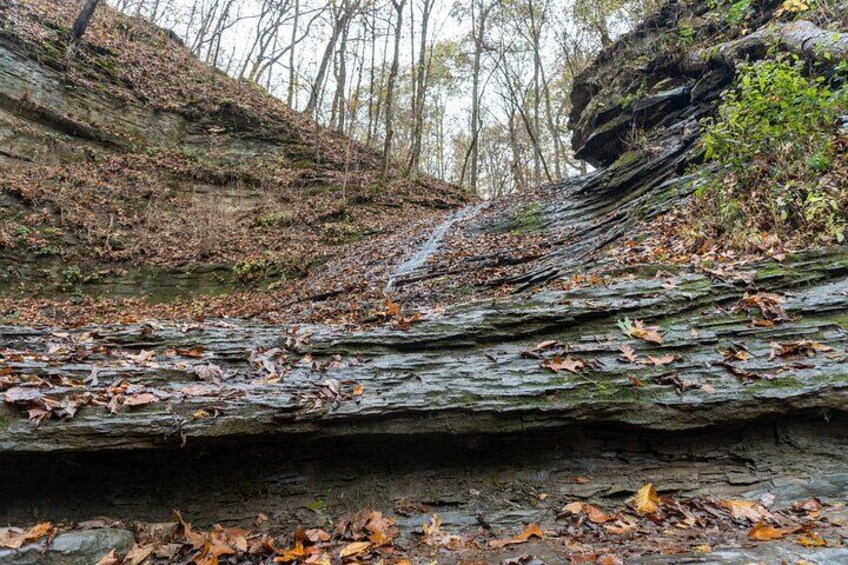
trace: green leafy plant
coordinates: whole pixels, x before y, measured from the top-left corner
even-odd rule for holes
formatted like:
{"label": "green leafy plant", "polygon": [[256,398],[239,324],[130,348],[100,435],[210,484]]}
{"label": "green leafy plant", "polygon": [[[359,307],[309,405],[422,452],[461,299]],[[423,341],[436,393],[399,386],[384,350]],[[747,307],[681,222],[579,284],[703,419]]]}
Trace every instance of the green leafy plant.
{"label": "green leafy plant", "polygon": [[710,9],[721,12],[721,20],[727,24],[737,26],[742,24],[754,14],[753,0],[739,0],[735,1],[729,0],[711,0],[709,3]]}
{"label": "green leafy plant", "polygon": [[696,35],[694,28],[688,25],[681,25],[678,29],[677,45],[680,49],[684,50],[690,47],[694,43]]}
{"label": "green leafy plant", "polygon": [[844,150],[846,136],[840,130],[840,118],[848,109],[848,89],[835,90],[821,77],[805,77],[803,65],[790,59],[764,61],[741,67],[734,89],[728,92],[717,119],[708,123],[702,142],[706,159],[720,165],[719,173],[697,190],[707,222],[719,231],[743,237],[753,232],[774,234],[782,238],[800,236],[807,240],[844,241],[848,216],[848,189],[845,182],[848,171]]}

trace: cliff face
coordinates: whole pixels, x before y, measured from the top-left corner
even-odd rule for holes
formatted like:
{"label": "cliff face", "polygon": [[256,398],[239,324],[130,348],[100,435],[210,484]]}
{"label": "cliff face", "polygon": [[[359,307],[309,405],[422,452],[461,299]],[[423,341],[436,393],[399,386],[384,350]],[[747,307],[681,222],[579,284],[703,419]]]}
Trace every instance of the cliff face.
{"label": "cliff face", "polygon": [[[606,166],[615,163],[637,136],[653,137],[664,130],[695,125],[698,120],[715,114],[722,90],[732,83],[737,63],[760,60],[782,51],[793,53],[810,62],[819,61],[832,68],[848,55],[844,3],[826,2],[815,12],[800,15],[782,8],[783,1],[764,0],[747,4],[729,2],[671,1],[604,52],[574,82],[571,98],[570,126],[573,132],[572,144],[577,156],[595,165]],[[738,21],[728,15],[739,10]]]}

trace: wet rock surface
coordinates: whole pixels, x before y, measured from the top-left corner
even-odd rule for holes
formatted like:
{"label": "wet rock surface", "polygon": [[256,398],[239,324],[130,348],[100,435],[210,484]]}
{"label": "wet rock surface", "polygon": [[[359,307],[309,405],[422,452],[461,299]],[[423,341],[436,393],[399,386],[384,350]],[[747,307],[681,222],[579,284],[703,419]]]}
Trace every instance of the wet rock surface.
{"label": "wet rock surface", "polygon": [[92,565],[114,550],[118,554],[123,555],[127,553],[136,541],[134,535],[130,531],[113,529],[97,529],[77,531],[58,534],[54,539],[30,544],[17,549],[0,549],[0,564],[7,565]]}

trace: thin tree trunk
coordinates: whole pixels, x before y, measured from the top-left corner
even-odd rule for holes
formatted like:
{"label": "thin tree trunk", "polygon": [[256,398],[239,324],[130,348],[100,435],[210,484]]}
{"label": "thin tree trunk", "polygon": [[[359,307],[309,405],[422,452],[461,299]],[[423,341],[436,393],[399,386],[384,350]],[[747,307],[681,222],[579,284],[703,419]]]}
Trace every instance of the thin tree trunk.
{"label": "thin tree trunk", "polygon": [[300,0],[295,0],[294,9],[294,18],[291,39],[291,44],[289,62],[289,75],[288,96],[287,100],[288,106],[294,108],[295,104],[296,82],[296,70],[295,47],[299,23],[300,9]]}
{"label": "thin tree trunk", "polygon": [[343,29],[347,26],[355,10],[353,5],[349,5],[345,2],[332,31],[331,37],[323,55],[310,95],[305,111],[306,114],[312,116],[315,112],[319,103],[330,61],[336,50],[336,45]]}
{"label": "thin tree trunk", "polygon": [[413,126],[408,169],[410,174],[413,178],[417,177],[419,170],[419,164],[422,145],[423,126],[426,95],[428,62],[427,55],[427,41],[429,21],[434,4],[434,0],[423,0],[419,59],[416,74],[417,74],[413,118]]}
{"label": "thin tree trunk", "polygon": [[69,53],[73,52],[87,29],[94,13],[101,0],[86,0],[86,2],[74,23],[72,27],[69,45]]}
{"label": "thin tree trunk", "polygon": [[393,101],[395,84],[398,74],[401,38],[402,33],[403,11],[407,0],[392,0],[392,4],[396,12],[395,33],[395,38],[393,58],[388,80],[385,107],[385,136],[382,160],[382,167],[381,174],[383,181],[387,180],[392,148],[392,144],[394,135],[393,116]]}

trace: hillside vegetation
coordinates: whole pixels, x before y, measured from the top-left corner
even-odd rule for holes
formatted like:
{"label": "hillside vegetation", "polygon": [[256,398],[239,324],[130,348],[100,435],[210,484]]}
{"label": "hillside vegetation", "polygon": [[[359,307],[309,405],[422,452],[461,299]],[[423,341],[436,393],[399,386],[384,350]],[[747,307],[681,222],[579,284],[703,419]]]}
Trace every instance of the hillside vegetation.
{"label": "hillside vegetation", "polygon": [[316,125],[252,83],[236,81],[198,61],[178,40],[143,20],[120,15],[104,4],[71,60],[65,56],[68,32],[79,4],[72,0],[0,0],[0,285],[18,290],[72,291],[100,284],[98,292],[131,294],[149,291],[164,297],[237,288],[247,283],[281,284],[302,277],[326,261],[373,236],[430,223],[466,199],[458,190],[431,179],[412,182],[392,169],[387,179],[381,178],[379,154]]}

